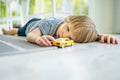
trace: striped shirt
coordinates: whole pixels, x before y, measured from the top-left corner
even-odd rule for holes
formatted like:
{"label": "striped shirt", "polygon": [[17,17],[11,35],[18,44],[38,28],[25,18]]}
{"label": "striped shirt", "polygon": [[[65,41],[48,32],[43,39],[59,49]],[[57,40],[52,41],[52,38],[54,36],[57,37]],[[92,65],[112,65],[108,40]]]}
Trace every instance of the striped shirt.
{"label": "striped shirt", "polygon": [[62,19],[52,18],[46,18],[48,19],[43,19],[36,21],[31,22],[28,26],[27,25],[26,32],[25,31],[26,35],[30,32],[37,28],[39,28],[41,31],[43,36],[44,35],[49,35],[54,36],[57,28],[59,24],[60,24],[64,21]]}

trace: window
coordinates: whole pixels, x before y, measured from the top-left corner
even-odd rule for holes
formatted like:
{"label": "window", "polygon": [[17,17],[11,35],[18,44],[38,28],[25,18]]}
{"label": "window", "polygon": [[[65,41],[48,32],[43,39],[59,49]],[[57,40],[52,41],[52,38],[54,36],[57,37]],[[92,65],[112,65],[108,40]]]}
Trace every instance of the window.
{"label": "window", "polygon": [[6,17],[6,5],[4,1],[0,1],[0,17]]}
{"label": "window", "polygon": [[[86,0],[30,0],[30,7],[29,12],[30,16],[32,14],[38,14],[42,13],[40,14],[44,13],[43,17],[46,13],[47,14],[50,16],[54,16],[51,14],[53,13],[53,9],[57,9],[54,11],[56,11],[56,15],[59,16],[63,15],[62,16],[65,14],[69,14],[67,15],[71,14],[76,15],[87,15],[88,13],[88,1]],[[51,8],[53,7],[54,4],[55,6],[55,8]],[[55,3],[52,2],[55,1]]]}
{"label": "window", "polygon": [[63,14],[72,15],[88,15],[88,1],[86,0],[56,0],[56,9],[57,9],[56,13],[58,14],[62,14],[63,16]]}
{"label": "window", "polygon": [[[18,25],[18,23],[23,25],[26,21],[23,20],[27,19],[28,20],[33,17],[43,17],[41,18],[49,17],[53,17],[51,16],[58,17],[64,17],[70,15],[88,15],[88,1],[86,0],[0,0],[0,24],[4,23],[8,25],[7,26],[10,24],[12,24],[12,25],[9,26],[12,26],[13,25],[14,22],[15,26],[17,23]],[[29,18],[26,18],[27,17]]]}

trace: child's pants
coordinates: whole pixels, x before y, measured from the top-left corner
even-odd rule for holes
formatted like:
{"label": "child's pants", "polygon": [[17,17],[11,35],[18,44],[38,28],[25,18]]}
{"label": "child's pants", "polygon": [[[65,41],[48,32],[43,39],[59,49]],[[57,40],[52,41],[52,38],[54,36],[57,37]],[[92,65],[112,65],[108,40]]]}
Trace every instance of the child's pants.
{"label": "child's pants", "polygon": [[24,26],[19,28],[18,31],[17,35],[18,33],[18,36],[26,36],[25,32],[27,27],[31,22],[40,20],[42,19],[34,18],[30,20],[24,25]]}

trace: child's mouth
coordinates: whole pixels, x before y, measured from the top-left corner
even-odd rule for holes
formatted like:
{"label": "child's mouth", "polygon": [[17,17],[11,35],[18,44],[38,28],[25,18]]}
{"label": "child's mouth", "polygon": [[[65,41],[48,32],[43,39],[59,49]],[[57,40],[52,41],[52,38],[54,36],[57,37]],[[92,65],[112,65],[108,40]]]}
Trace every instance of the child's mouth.
{"label": "child's mouth", "polygon": [[58,33],[57,37],[60,38],[60,35]]}

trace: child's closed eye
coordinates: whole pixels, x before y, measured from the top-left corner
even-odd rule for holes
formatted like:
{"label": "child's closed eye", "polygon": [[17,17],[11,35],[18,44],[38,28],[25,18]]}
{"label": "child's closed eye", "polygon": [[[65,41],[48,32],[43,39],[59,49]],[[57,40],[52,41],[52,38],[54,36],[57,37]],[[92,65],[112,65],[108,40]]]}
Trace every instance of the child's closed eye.
{"label": "child's closed eye", "polygon": [[67,30],[69,33],[69,26],[67,26]]}
{"label": "child's closed eye", "polygon": [[69,37],[70,40],[73,40],[71,39],[73,38]]}

